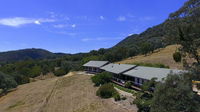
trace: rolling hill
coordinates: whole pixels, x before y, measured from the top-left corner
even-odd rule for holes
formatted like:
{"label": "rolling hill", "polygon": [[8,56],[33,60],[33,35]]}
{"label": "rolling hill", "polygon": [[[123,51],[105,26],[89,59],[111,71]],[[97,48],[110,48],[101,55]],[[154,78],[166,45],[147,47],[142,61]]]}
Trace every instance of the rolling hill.
{"label": "rolling hill", "polygon": [[101,99],[95,95],[96,92],[98,88],[93,86],[93,84],[91,80],[90,81],[91,76],[89,75],[80,74],[76,72],[72,72],[74,73],[69,73],[68,75],[61,77],[56,77],[44,80],[41,80],[27,84],[21,85],[17,88],[17,90],[10,93],[5,96],[1,97],[0,98],[0,112],[136,112],[137,110],[136,105],[132,105],[128,104],[132,107],[131,108],[127,108],[123,105],[119,104],[116,104],[113,99]]}
{"label": "rolling hill", "polygon": [[6,62],[12,62],[25,60],[32,59],[51,59],[61,56],[66,55],[62,53],[53,53],[49,51],[42,49],[37,49],[33,48],[31,49],[27,49],[12,51],[4,52],[0,52],[0,61],[1,63]]}
{"label": "rolling hill", "polygon": [[169,46],[168,46],[164,48],[158,49],[153,53],[148,54],[147,56],[143,55],[141,55],[130,57],[121,61],[120,61],[116,63],[127,64],[142,63],[147,63],[162,64],[166,65],[173,69],[182,69],[183,67],[182,63],[176,63],[173,58],[173,53],[180,47],[177,45],[171,45]]}

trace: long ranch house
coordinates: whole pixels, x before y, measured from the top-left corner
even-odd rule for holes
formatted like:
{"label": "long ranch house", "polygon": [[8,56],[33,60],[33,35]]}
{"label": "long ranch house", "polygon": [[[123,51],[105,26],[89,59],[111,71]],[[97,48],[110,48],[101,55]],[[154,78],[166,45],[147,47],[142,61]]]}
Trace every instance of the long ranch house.
{"label": "long ranch house", "polygon": [[156,78],[156,81],[160,82],[161,81],[169,75],[167,74],[179,74],[186,71],[181,70],[171,69],[161,68],[149,67],[139,66],[127,64],[116,64],[110,63],[107,61],[91,61],[82,66],[86,67],[86,72],[92,72],[97,73],[105,71],[108,72],[112,73],[113,77],[112,81],[118,84],[123,85],[128,81],[131,81],[134,87],[135,86],[140,87],[143,83],[152,79],[152,78]]}

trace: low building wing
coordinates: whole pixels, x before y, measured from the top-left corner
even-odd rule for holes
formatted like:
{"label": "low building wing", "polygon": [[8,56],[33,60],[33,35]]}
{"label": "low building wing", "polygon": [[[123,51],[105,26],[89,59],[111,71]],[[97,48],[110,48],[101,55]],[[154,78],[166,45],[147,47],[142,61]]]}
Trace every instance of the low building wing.
{"label": "low building wing", "polygon": [[82,66],[86,67],[94,67],[99,68],[109,63],[108,61],[90,61],[88,62]]}
{"label": "low building wing", "polygon": [[101,68],[101,69],[106,71],[109,72],[116,74],[120,74],[129,70],[133,69],[133,68],[137,66],[135,65],[121,64],[111,64],[113,63],[106,65],[102,67]]}
{"label": "low building wing", "polygon": [[151,80],[153,78],[157,78],[157,81],[162,81],[162,79],[167,77],[167,75],[171,73],[174,74],[179,74],[185,71],[173,69],[158,68],[150,67],[145,67],[139,66],[131,70],[124,73],[122,74],[132,77],[140,78],[142,79]]}

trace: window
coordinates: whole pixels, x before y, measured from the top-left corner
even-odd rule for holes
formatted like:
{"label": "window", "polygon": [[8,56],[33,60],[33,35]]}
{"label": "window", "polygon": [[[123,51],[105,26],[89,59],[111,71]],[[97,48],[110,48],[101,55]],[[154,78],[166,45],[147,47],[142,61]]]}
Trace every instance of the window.
{"label": "window", "polygon": [[134,78],[133,76],[131,80],[135,82],[135,76]]}
{"label": "window", "polygon": [[138,77],[137,79],[137,83],[139,84],[140,83],[140,79]]}

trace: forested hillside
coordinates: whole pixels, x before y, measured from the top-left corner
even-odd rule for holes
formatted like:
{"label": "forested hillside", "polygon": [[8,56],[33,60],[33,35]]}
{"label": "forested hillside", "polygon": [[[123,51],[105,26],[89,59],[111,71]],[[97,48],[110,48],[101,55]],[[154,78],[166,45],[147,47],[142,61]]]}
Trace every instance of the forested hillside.
{"label": "forested hillside", "polygon": [[25,60],[36,59],[50,59],[55,58],[60,56],[64,56],[66,54],[55,54],[46,50],[42,49],[37,49],[31,48],[33,49],[27,49],[12,51],[4,52],[0,52],[0,60],[1,64],[3,62],[13,62]]}
{"label": "forested hillside", "polygon": [[168,43],[164,40],[165,38],[166,33],[165,28],[165,23],[162,23],[162,24],[155,26],[151,28],[148,28],[147,30],[140,34],[137,34],[129,36],[123,40],[113,47],[113,48],[122,47],[126,47],[136,49],[140,49],[141,45],[141,43],[150,43],[155,49],[161,47],[168,45],[166,44]]}

